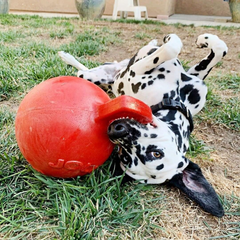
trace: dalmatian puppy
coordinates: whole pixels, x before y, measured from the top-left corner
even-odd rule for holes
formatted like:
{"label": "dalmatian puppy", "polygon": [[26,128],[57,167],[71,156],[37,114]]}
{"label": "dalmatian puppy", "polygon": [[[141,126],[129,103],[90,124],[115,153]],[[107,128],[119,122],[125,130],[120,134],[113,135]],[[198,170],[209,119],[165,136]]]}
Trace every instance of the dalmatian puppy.
{"label": "dalmatian puppy", "polygon": [[153,123],[144,125],[133,119],[118,119],[112,122],[108,129],[108,134],[111,141],[119,147],[118,156],[116,160],[115,174],[125,174],[124,182],[135,179],[148,184],[159,184],[168,182],[181,190],[191,199],[198,203],[202,209],[220,218],[225,214],[223,208],[214,189],[204,177],[199,166],[185,157],[186,152],[189,146],[189,137],[193,129],[193,122],[192,117],[202,109],[206,100],[207,88],[203,80],[207,77],[212,68],[226,55],[228,49],[225,43],[215,35],[209,34],[200,35],[196,41],[196,45],[201,48],[210,48],[210,53],[203,59],[186,72],[177,58],[182,48],[182,43],[178,36],[173,33],[164,37],[162,46],[157,46],[157,41],[153,40],[147,45],[140,49],[134,57],[119,62],[107,63],[89,70],[69,54],[64,52],[59,52],[60,57],[67,63],[77,68],[79,77],[89,80],[117,96],[124,95],[129,95],[142,101],[151,107],[153,115]]}

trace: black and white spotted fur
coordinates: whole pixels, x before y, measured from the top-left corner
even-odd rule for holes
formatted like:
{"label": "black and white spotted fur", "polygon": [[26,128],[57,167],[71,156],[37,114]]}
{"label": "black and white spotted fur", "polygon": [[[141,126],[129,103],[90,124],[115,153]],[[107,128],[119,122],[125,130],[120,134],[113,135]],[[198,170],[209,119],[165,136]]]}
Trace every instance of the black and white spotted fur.
{"label": "black and white spotted fur", "polygon": [[[107,63],[96,68],[88,69],[80,63],[71,55],[63,52],[59,52],[60,57],[67,63],[79,69],[78,76],[106,88],[116,96],[123,95],[129,95],[141,100],[151,107],[159,103],[164,99],[171,99],[177,102],[183,103],[193,116],[203,108],[206,100],[207,88],[203,80],[204,80],[211,70],[225,55],[228,49],[225,43],[216,36],[211,34],[203,34],[198,37],[196,43],[198,47],[211,49],[210,54],[186,72],[177,57],[180,52],[182,47],[182,43],[178,36],[174,34],[170,34],[165,37],[162,46],[158,47],[156,40],[151,41],[149,44],[140,49],[133,58],[124,60],[120,62]],[[126,179],[137,179],[143,182],[151,184],[158,184],[168,181],[175,186],[182,190],[189,197],[195,201],[206,211],[216,216],[221,217],[224,213],[223,209],[214,190],[204,177],[198,165],[192,162],[185,157],[189,144],[189,137],[191,132],[189,118],[179,110],[168,108],[170,109],[158,109],[157,112],[153,112],[153,124],[144,125],[132,119],[119,119],[110,124],[108,134],[112,142],[119,146],[118,161],[120,173],[126,172]]]}

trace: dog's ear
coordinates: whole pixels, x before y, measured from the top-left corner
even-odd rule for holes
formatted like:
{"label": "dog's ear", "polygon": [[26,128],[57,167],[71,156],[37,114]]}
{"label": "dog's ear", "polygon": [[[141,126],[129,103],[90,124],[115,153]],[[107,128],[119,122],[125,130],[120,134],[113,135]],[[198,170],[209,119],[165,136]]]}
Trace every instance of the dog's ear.
{"label": "dog's ear", "polygon": [[183,192],[191,199],[197,203],[198,203],[201,208],[205,211],[210,213],[215,216],[220,217],[224,216],[224,211],[222,206],[215,191],[208,181],[204,177],[200,168],[198,165],[190,161],[189,160],[189,165],[184,169],[183,173],[177,174],[168,182],[178,188]]}

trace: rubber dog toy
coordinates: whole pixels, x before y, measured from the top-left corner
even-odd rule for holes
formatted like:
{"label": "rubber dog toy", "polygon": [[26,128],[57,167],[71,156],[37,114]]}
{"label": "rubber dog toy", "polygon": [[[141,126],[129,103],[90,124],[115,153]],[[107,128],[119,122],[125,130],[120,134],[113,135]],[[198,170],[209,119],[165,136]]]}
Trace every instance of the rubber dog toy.
{"label": "rubber dog toy", "polygon": [[131,117],[145,124],[152,122],[152,113],[150,108],[142,102],[134,98],[127,96],[121,96],[112,100],[109,97],[103,90],[89,81],[75,77],[63,76],[44,81],[32,89],[25,97],[20,105],[16,116],[15,129],[15,133],[18,145],[23,155],[33,168],[45,175],[64,178],[69,178],[84,175],[90,173],[106,161],[114,148],[114,144],[110,142],[107,133],[107,129],[110,122],[121,117]]}

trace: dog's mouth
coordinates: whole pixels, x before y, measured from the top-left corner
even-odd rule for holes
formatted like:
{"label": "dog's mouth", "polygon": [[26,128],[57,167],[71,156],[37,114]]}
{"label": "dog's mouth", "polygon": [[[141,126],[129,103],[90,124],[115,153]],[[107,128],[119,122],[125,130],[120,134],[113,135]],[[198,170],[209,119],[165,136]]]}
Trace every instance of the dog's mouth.
{"label": "dog's mouth", "polygon": [[[147,129],[147,125],[143,124],[139,122],[134,119],[126,118],[119,118],[121,119],[117,119],[110,123],[109,127],[107,132],[110,139],[113,143],[118,144],[121,139],[130,140],[132,140],[139,137],[139,136],[141,129]],[[155,125],[153,123],[149,125],[155,128]]]}
{"label": "dog's mouth", "polygon": [[118,139],[121,139],[129,135],[130,131],[130,122],[134,124],[138,123],[136,120],[127,118],[119,118],[121,119],[117,119],[112,122],[111,123],[108,128],[108,130],[107,132],[110,139],[113,143],[118,144]]}

